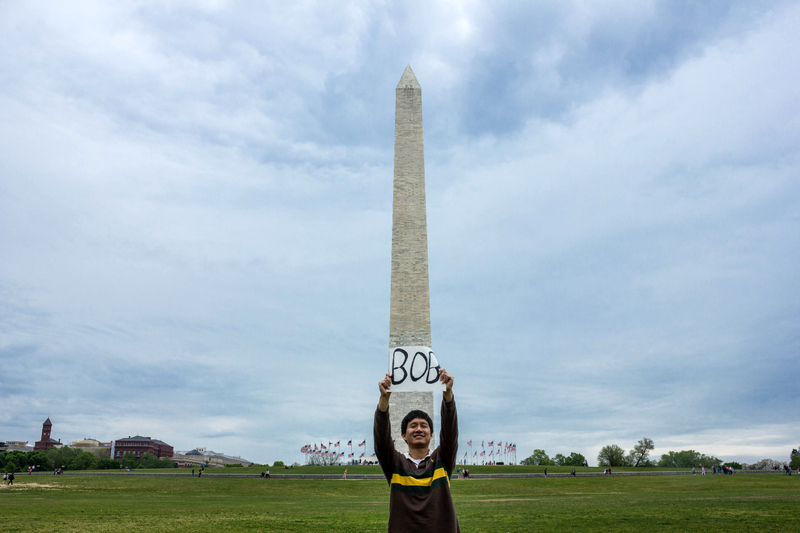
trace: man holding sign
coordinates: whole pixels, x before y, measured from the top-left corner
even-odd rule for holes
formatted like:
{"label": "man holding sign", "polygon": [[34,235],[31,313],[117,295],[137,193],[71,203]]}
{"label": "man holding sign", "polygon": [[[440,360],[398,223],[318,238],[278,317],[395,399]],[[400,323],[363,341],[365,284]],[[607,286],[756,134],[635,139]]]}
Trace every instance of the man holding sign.
{"label": "man holding sign", "polygon": [[[428,414],[423,411],[415,410],[406,415],[401,424],[401,434],[410,449],[406,455],[396,451],[392,440],[389,416],[389,399],[393,382],[392,375],[387,373],[385,378],[379,382],[380,396],[374,419],[374,433],[375,451],[384,474],[390,485],[390,509],[388,532],[456,532],[460,531],[450,491],[450,478],[456,462],[458,432],[456,407],[452,390],[454,378],[443,369],[438,369],[438,383],[444,387],[441,414],[440,444],[433,452],[429,449],[433,431],[432,422]],[[429,358],[426,367],[431,367]]]}

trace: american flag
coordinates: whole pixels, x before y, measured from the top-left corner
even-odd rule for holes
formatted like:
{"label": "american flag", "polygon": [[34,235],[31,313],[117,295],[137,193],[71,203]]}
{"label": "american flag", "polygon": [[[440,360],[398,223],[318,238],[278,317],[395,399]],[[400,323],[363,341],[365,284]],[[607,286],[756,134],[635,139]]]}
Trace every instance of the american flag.
{"label": "american flag", "polygon": [[301,449],[301,453],[307,453],[309,451],[309,447],[308,445],[304,445]]}
{"label": "american flag", "polygon": [[335,443],[335,447],[339,447],[340,445],[340,441],[338,441]]}
{"label": "american flag", "polygon": [[350,446],[352,446],[352,440],[348,440],[348,441],[347,445]]}
{"label": "american flag", "polygon": [[481,457],[485,456],[485,451],[481,451],[480,454]]}
{"label": "american flag", "polygon": [[470,446],[472,446],[472,441],[470,441],[472,440],[468,441],[467,445]]}
{"label": "american flag", "polygon": [[363,452],[360,456],[360,458],[364,458],[365,456]]}
{"label": "american flag", "polygon": [[327,450],[327,448],[324,444],[320,444],[320,448],[323,450]]}
{"label": "american flag", "polygon": [[489,441],[488,446],[492,447],[494,446],[493,441]]}
{"label": "american flag", "polygon": [[315,443],[314,447],[314,451],[318,451],[319,449]]}
{"label": "american flag", "polygon": [[354,456],[354,454],[353,453],[349,453],[348,456],[348,458],[353,458]]}
{"label": "american flag", "polygon": [[366,440],[362,441],[358,446],[360,447],[362,446],[366,446]]}

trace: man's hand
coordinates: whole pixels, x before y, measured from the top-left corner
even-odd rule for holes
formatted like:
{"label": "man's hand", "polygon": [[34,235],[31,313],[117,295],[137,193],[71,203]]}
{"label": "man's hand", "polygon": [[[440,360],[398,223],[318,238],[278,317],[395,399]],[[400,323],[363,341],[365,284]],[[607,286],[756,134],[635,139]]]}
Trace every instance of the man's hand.
{"label": "man's hand", "polygon": [[448,373],[442,367],[439,371],[439,378],[440,382],[445,383],[446,389],[443,393],[443,397],[446,402],[449,402],[453,400],[453,394],[452,389],[454,381],[453,376]]}
{"label": "man's hand", "polygon": [[380,398],[378,405],[378,408],[382,411],[387,411],[389,406],[389,398],[391,394],[390,388],[391,386],[391,377],[388,373],[384,376],[386,377],[380,381],[379,380]]}

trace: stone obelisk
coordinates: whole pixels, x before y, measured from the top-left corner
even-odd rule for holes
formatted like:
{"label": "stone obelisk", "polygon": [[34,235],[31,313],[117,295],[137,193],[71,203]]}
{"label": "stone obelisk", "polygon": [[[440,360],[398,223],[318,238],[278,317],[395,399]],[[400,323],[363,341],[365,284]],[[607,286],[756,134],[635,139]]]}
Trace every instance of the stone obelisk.
{"label": "stone obelisk", "polygon": [[[425,181],[421,88],[411,68],[407,66],[396,89],[396,104],[394,174],[389,347],[391,349],[402,346],[431,346],[431,338],[427,237]],[[390,417],[395,448],[403,454],[408,448],[400,435],[400,426],[403,417],[413,409],[424,410],[433,420],[435,415],[433,392],[393,392],[390,398]]]}

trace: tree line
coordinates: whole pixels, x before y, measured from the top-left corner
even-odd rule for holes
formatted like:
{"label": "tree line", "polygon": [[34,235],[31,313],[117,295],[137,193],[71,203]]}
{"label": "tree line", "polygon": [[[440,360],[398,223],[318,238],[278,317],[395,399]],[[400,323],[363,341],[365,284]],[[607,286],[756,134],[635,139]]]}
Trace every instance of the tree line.
{"label": "tree line", "polygon": [[[171,458],[159,458],[152,454],[146,452],[137,458],[132,452],[126,452],[120,460],[100,456],[92,452],[64,446],[59,448],[52,448],[46,451],[19,451],[19,450],[0,452],[0,469],[4,472],[22,472],[33,466],[36,471],[42,470],[49,471],[59,468],[66,470],[158,468],[173,468],[175,464]],[[99,452],[104,455],[106,450]]]}
{"label": "tree line", "polygon": [[[603,446],[597,456],[597,465],[603,467],[646,467],[689,468],[702,465],[709,466],[727,466],[737,469],[763,469],[768,468],[772,465],[781,465],[786,464],[797,470],[800,465],[800,451],[792,449],[792,454],[789,462],[784,463],[770,459],[764,459],[751,465],[744,465],[737,462],[724,462],[715,456],[709,456],[693,450],[670,451],[663,455],[657,460],[650,457],[650,453],[655,447],[652,438],[642,438],[632,449],[627,452],[621,447],[615,444]],[[543,449],[535,449],[532,455],[520,462],[524,465],[559,466],[583,466],[585,459],[583,455],[573,452],[568,456],[557,454],[551,459]]]}

